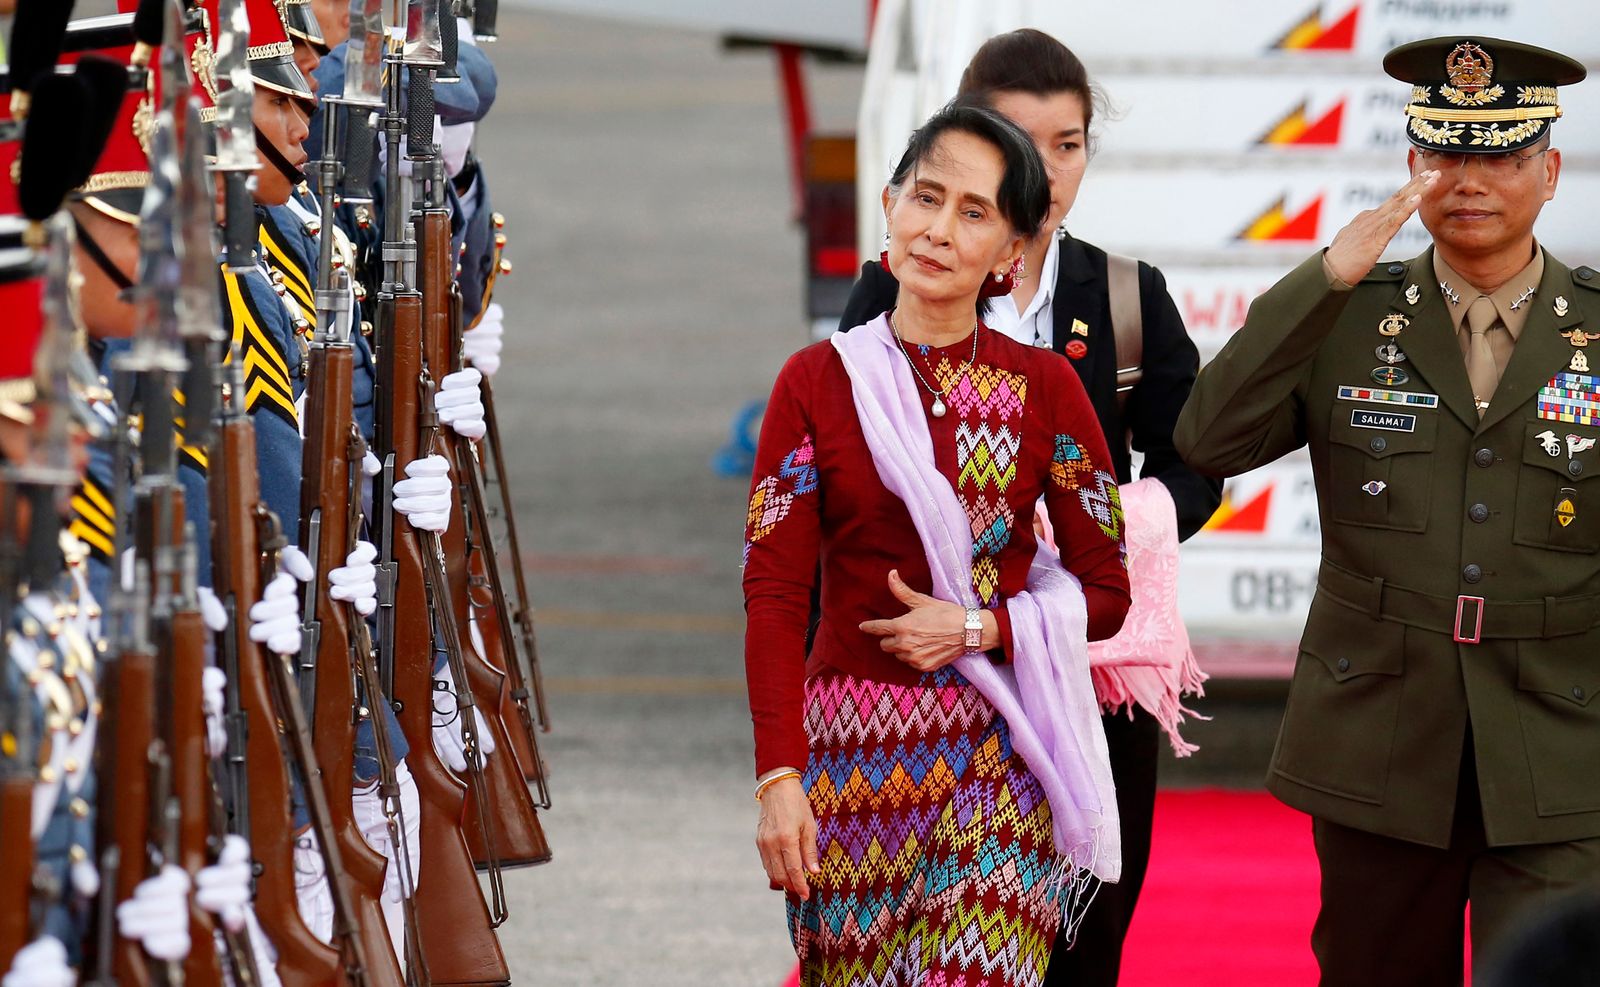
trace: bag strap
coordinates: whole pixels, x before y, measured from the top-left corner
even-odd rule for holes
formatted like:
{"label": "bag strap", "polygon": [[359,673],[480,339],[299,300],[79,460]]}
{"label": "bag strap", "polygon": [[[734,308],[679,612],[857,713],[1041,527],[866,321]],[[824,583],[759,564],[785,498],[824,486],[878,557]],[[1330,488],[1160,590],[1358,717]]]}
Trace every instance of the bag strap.
{"label": "bag strap", "polygon": [[1116,389],[1119,408],[1125,406],[1129,395],[1142,376],[1143,340],[1143,324],[1137,260],[1122,255],[1107,253],[1107,282],[1116,355]]}

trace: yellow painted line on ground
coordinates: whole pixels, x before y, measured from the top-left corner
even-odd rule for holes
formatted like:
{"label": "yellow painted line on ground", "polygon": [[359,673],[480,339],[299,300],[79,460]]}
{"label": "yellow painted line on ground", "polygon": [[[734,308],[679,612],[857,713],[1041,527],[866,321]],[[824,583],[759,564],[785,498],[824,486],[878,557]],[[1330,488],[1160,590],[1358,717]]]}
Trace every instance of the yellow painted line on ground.
{"label": "yellow painted line on ground", "polygon": [[534,617],[540,626],[553,627],[691,634],[743,634],[745,623],[743,618],[729,615],[663,613],[630,613],[599,611],[585,611],[557,608],[538,608]]}
{"label": "yellow painted line on ground", "polygon": [[742,678],[700,676],[551,676],[544,680],[549,692],[560,694],[598,694],[720,696],[744,695],[747,689]]}

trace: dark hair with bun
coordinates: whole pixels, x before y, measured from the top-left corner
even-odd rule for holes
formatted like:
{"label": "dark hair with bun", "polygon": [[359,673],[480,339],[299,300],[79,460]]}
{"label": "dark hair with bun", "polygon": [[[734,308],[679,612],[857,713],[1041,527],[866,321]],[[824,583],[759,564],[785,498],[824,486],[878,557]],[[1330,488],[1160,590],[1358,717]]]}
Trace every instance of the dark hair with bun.
{"label": "dark hair with bun", "polygon": [[964,71],[958,87],[958,99],[992,107],[993,95],[1003,92],[1023,92],[1038,96],[1067,92],[1077,95],[1083,104],[1085,134],[1089,133],[1096,107],[1105,101],[1079,58],[1055,37],[1035,29],[1025,28],[992,37],[979,48]]}

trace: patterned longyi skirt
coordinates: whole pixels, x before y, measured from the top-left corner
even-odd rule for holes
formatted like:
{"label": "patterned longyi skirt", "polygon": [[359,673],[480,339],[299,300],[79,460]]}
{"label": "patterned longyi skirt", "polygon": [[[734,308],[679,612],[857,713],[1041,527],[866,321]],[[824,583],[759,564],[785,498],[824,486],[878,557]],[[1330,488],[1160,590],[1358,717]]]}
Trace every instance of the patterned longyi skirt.
{"label": "patterned longyi skirt", "polygon": [[819,825],[820,874],[812,880],[810,902],[788,896],[788,926],[801,964],[801,987],[1034,987],[1042,983],[1062,912],[1058,859],[1051,839],[1051,814],[1041,786],[1011,747],[1008,724],[965,678],[948,665],[909,687],[874,682],[829,669],[807,683],[805,716],[811,754],[803,780]]}

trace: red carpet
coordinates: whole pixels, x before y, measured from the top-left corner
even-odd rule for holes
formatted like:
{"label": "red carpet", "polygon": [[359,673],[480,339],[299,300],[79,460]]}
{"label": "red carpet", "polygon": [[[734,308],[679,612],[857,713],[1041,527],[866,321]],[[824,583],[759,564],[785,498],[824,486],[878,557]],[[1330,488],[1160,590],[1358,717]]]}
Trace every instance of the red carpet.
{"label": "red carpet", "polygon": [[1121,987],[1239,987],[1243,985],[1315,987],[1318,971],[1308,942],[1318,902],[1318,875],[1309,817],[1284,806],[1265,793],[1207,791],[1162,791],[1158,796],[1149,871],[1125,948]]}

